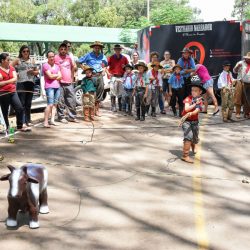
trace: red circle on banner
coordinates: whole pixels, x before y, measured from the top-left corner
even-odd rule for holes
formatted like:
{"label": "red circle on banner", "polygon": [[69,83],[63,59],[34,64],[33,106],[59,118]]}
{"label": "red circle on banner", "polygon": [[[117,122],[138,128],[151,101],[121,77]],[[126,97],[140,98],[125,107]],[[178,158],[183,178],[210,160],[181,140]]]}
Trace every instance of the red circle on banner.
{"label": "red circle on banner", "polygon": [[204,46],[199,42],[194,41],[190,42],[188,44],[187,43],[185,47],[189,48],[192,47],[197,47],[199,49],[200,55],[200,64],[203,64],[205,59],[205,50]]}

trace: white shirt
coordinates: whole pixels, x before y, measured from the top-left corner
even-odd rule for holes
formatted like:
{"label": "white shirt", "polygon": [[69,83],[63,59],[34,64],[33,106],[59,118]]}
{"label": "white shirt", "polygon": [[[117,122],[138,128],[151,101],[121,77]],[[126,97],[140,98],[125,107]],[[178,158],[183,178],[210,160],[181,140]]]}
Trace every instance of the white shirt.
{"label": "white shirt", "polygon": [[[230,88],[232,87],[232,83],[234,80],[232,76],[232,74],[229,70],[229,72],[223,70],[223,71],[220,75],[218,81],[218,88],[221,89],[225,87]],[[229,80],[230,79],[231,79],[231,82],[230,82]],[[228,75],[229,75],[229,78],[228,80]]]}
{"label": "white shirt", "polygon": [[[247,69],[247,65],[248,66],[246,62],[244,61],[246,60],[241,60],[243,61],[239,61],[236,65],[233,70],[233,72],[237,74],[237,78],[238,80],[242,80],[242,78],[245,78],[248,74],[249,76],[250,72],[246,73]],[[243,65],[236,71],[236,67],[237,68],[239,64]],[[244,82],[248,82],[248,80],[244,80]],[[250,79],[250,76],[249,77]]]}
{"label": "white shirt", "polygon": [[[158,70],[158,75],[157,75],[159,82],[158,80],[158,84],[156,80],[150,80],[149,89],[155,89],[156,86],[158,86],[162,87],[163,83],[162,79],[162,75]],[[149,79],[152,77],[153,77],[152,72],[152,70],[149,70],[147,74]]]}

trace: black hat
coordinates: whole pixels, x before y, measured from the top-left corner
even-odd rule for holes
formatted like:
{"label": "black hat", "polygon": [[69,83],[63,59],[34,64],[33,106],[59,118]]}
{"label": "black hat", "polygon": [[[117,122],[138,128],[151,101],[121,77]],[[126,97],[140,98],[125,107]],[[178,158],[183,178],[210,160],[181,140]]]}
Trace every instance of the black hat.
{"label": "black hat", "polygon": [[113,49],[123,49],[121,45],[120,44],[116,44],[116,46],[115,44]]}
{"label": "black hat", "polygon": [[231,65],[230,61],[226,60],[223,62],[223,66],[231,66]]}
{"label": "black hat", "polygon": [[127,67],[131,68],[132,71],[134,68],[130,63],[129,63],[124,66],[123,67],[125,70]]}
{"label": "black hat", "polygon": [[202,90],[202,94],[205,94],[206,93],[206,89],[204,88],[202,83],[201,83],[200,79],[195,79],[197,78],[191,80],[191,84],[187,85],[191,88],[194,87],[198,87]]}

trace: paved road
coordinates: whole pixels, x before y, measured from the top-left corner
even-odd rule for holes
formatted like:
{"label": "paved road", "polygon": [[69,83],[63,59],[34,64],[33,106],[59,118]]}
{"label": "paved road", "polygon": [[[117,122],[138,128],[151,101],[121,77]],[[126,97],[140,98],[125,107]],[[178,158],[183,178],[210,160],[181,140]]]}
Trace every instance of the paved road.
{"label": "paved road", "polygon": [[113,115],[106,108],[101,118],[93,124],[83,123],[62,125],[48,130],[38,124],[31,134],[17,134],[15,144],[9,144],[6,139],[1,139],[1,150],[6,158],[0,164],[0,175],[7,173],[6,164],[12,164],[18,167],[27,162],[42,163],[49,169],[49,204],[51,212],[47,215],[40,215],[40,230],[30,230],[27,225],[27,217],[20,217],[20,227],[16,230],[6,230],[5,223],[7,212],[6,194],[8,186],[7,182],[0,182],[0,250],[20,249],[31,250],[43,249],[50,250],[65,249],[150,250],[154,249],[165,250],[213,249],[218,250],[250,250],[249,232],[250,228],[250,184],[246,183],[250,177],[249,153],[250,147],[250,120],[229,124],[222,124],[220,118],[202,114],[201,125],[201,139],[200,150],[193,166],[181,161],[182,132],[177,126],[177,120],[170,115],[147,119],[145,123],[117,114]]}

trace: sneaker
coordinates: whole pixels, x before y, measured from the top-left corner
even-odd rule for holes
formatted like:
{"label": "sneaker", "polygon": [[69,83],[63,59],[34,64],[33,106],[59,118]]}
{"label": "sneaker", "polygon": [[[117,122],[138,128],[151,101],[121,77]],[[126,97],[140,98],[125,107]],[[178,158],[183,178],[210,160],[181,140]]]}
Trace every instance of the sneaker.
{"label": "sneaker", "polygon": [[140,120],[141,121],[145,121],[145,117],[141,117]]}
{"label": "sneaker", "polygon": [[62,123],[67,124],[69,122],[64,118],[59,120],[58,121]]}
{"label": "sneaker", "polygon": [[135,119],[136,121],[140,120],[140,117],[136,117]]}
{"label": "sneaker", "polygon": [[79,121],[75,118],[69,118],[68,121],[70,122],[79,123]]}
{"label": "sneaker", "polygon": [[159,113],[164,114],[166,114],[166,112],[167,111],[163,110]]}

